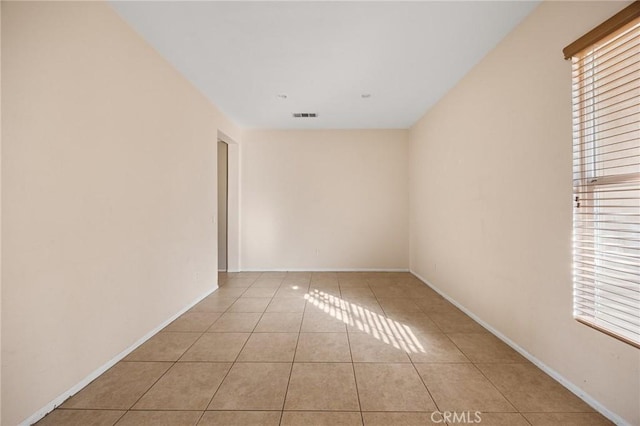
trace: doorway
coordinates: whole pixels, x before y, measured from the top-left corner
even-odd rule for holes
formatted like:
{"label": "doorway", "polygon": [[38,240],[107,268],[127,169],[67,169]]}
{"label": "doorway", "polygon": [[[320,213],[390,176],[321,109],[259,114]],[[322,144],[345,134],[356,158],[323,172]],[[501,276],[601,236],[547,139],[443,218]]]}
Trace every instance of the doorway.
{"label": "doorway", "polygon": [[229,152],[227,143],[218,140],[217,147],[218,193],[218,271],[227,271],[228,267],[228,152]]}

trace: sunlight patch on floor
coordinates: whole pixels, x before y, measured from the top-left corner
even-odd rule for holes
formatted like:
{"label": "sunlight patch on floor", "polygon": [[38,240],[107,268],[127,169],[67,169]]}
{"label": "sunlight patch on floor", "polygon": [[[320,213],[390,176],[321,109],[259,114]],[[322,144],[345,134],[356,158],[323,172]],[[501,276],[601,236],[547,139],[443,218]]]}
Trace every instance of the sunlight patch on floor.
{"label": "sunlight patch on floor", "polygon": [[333,318],[372,336],[376,339],[408,353],[425,353],[424,348],[409,326],[380,314],[371,311],[365,307],[320,290],[315,289],[305,295],[305,299],[317,309]]}

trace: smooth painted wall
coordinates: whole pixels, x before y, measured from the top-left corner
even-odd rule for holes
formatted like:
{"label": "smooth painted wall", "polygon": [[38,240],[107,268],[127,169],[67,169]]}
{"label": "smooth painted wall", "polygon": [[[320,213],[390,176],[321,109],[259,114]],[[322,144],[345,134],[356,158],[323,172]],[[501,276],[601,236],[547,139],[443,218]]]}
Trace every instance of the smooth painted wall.
{"label": "smooth painted wall", "polygon": [[412,128],[410,136],[411,269],[612,411],[632,424],[640,424],[640,351],[579,323],[572,319],[572,148],[571,63],[563,60],[562,48],[624,7],[629,2],[543,2],[451,91]]}
{"label": "smooth painted wall", "polygon": [[[0,385],[2,382],[2,336],[2,302],[1,304],[2,296],[2,170],[2,133],[0,130]],[[0,129],[2,129],[2,105],[1,101],[2,97],[2,85],[0,84]],[[0,2],[0,47],[2,44],[2,8]],[[2,417],[2,402],[1,389],[0,392],[0,424]],[[0,65],[0,82],[2,81],[2,68]],[[2,58],[1,47],[0,50],[0,64],[2,63]]]}
{"label": "smooth painted wall", "polygon": [[403,130],[354,130],[300,131],[254,130],[244,132],[241,158],[242,208],[241,266],[243,270],[274,270],[408,269],[408,210],[407,132]]}
{"label": "smooth painted wall", "polygon": [[218,129],[238,140],[239,130],[231,123],[146,43],[104,2],[2,2],[2,291],[2,425],[16,425],[42,408],[182,309],[217,287],[216,164]]}

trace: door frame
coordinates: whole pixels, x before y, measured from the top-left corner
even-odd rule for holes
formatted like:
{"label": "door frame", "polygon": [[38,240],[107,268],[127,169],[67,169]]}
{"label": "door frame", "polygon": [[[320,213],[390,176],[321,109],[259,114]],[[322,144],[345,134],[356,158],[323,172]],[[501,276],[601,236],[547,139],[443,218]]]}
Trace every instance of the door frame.
{"label": "door frame", "polygon": [[[240,272],[240,165],[240,148],[239,144],[223,132],[218,130],[216,145],[216,183],[217,181],[217,141],[226,143],[228,148],[227,153],[227,272]],[[216,244],[220,244],[219,243],[216,236]],[[216,208],[216,218],[218,213]]]}

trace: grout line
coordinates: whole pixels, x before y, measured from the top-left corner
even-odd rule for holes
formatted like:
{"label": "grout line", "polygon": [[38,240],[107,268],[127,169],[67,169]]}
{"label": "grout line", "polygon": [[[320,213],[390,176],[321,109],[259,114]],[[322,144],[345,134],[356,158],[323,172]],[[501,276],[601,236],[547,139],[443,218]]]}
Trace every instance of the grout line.
{"label": "grout line", "polygon": [[138,398],[136,400],[133,404],[131,404],[127,411],[128,412],[149,392],[174,366],[178,363],[175,361],[173,362],[171,362],[171,366],[156,380],[154,382],[151,386],[149,386],[145,392]]}
{"label": "grout line", "polygon": [[[421,375],[417,369],[413,360],[409,355],[410,354],[406,354],[409,359],[410,364],[411,364],[428,394],[431,400],[435,406],[438,411],[441,411],[436,401]],[[374,297],[380,306],[381,306],[378,298],[373,289],[370,290],[374,293]],[[383,308],[384,316],[388,318],[386,313]],[[418,308],[422,310],[421,306]]]}
{"label": "grout line", "polygon": [[[287,402],[287,396],[289,396],[289,386],[291,383],[291,376],[293,376],[293,366],[296,361],[296,356],[298,352],[298,345],[300,342],[300,333],[302,333],[302,324],[304,321],[304,315],[307,308],[307,299],[304,299],[304,308],[302,311],[302,317],[300,320],[300,325],[298,328],[298,337],[296,340],[296,347],[293,353],[293,359],[291,362],[291,368],[289,371],[289,380],[287,380],[287,388],[284,393],[284,398],[282,402],[282,410],[280,414],[280,420],[279,425],[282,425],[282,420],[284,417],[284,408]],[[311,282],[311,277],[309,277],[309,286]],[[307,295],[309,292],[309,288],[307,286]]]}
{"label": "grout line", "polygon": [[525,420],[525,422],[532,426],[533,426],[533,424],[523,413],[519,413],[521,417]]}
{"label": "grout line", "polygon": [[286,388],[283,400],[281,413],[280,418],[279,424],[281,426],[284,413],[284,410],[288,394],[291,379],[293,371],[293,367],[295,362],[295,359],[299,342],[302,325],[303,317],[300,323],[298,330],[295,348],[293,354],[293,358],[291,362],[291,366]]}
{"label": "grout line", "polygon": [[198,425],[201,421],[204,416],[204,415],[206,412],[206,407],[205,410],[203,410],[195,424],[196,425]]}
{"label": "grout line", "polygon": [[[505,344],[525,358],[525,362],[521,363],[499,363],[502,364],[532,364],[544,374],[549,377],[555,382],[580,399],[587,405],[591,407],[595,413],[599,414],[615,424],[626,425],[627,423],[605,407],[596,400],[574,384],[570,382],[554,370],[549,367],[524,349],[477,316],[472,312],[421,276],[413,271],[409,272],[424,285],[434,291],[447,302],[451,304],[478,325],[486,332],[502,341]],[[509,399],[506,400],[511,403]]]}
{"label": "grout line", "polygon": [[[276,299],[275,295],[285,284],[286,278],[285,274],[274,294],[268,298],[269,302],[265,308],[260,314],[260,317],[250,332],[223,331],[209,332],[208,330],[225,314],[239,301],[244,293],[250,288],[263,288],[261,287],[251,287],[265,274],[259,274],[253,280],[249,287],[244,288],[240,296],[230,297],[224,297],[234,300],[212,323],[204,332],[196,331],[169,331],[165,333],[181,333],[200,334],[192,344],[174,361],[126,361],[122,360],[119,362],[137,362],[141,363],[148,362],[170,364],[166,371],[158,377],[138,399],[127,409],[110,409],[107,411],[123,411],[122,415],[116,420],[116,423],[122,420],[129,412],[151,411],[176,411],[195,412],[201,410],[185,410],[175,409],[165,410],[161,408],[147,409],[134,409],[133,407],[150,392],[159,381],[182,360],[185,354],[207,334],[216,333],[222,334],[235,333],[250,334],[247,338],[232,362],[226,361],[187,361],[191,363],[207,363],[211,364],[220,363],[231,364],[231,365],[213,394],[207,405],[200,415],[198,423],[202,420],[209,406],[219,391],[228,376],[235,365],[239,363],[262,363],[267,361],[238,361],[241,354],[252,336],[260,334],[256,329],[272,302]],[[426,316],[437,328],[464,356],[468,362],[437,362],[415,363],[413,359],[401,348],[399,349],[409,357],[409,362],[402,363],[381,361],[375,362],[357,363],[360,364],[398,364],[406,365],[411,364],[416,372],[427,392],[437,409],[439,408],[431,392],[424,379],[420,374],[417,368],[416,364],[471,364],[491,385],[516,411],[511,413],[517,413],[524,419],[527,424],[532,424],[524,415],[525,412],[519,410],[493,382],[478,366],[480,364],[498,364],[502,365],[523,364],[531,364],[531,361],[525,358],[520,362],[473,362],[460,347],[449,335],[454,333],[467,334],[477,334],[477,332],[457,332],[445,333],[442,329],[431,317],[428,310],[424,306],[419,306],[420,312]],[[269,361],[271,363],[290,364],[290,371],[284,398],[281,409],[267,410],[259,410],[257,411],[280,412],[279,424],[282,424],[285,406],[293,371],[305,316],[307,312],[312,312],[312,310],[306,311],[310,304],[306,299],[302,315],[302,319],[298,327],[296,342],[292,361]],[[345,324],[347,340],[348,341],[352,370],[358,399],[360,418],[364,425],[364,412],[361,404],[357,379],[355,371],[355,363],[353,357],[349,327]],[[365,278],[366,287],[356,287],[359,288],[366,288],[372,293],[376,303],[380,306],[380,299],[373,290],[370,278]],[[297,410],[293,409],[286,411],[303,412],[315,411],[322,412],[356,412],[352,410]],[[337,278],[338,293],[336,297],[340,300],[344,300],[342,296],[343,289],[340,283],[340,277]],[[381,315],[389,320],[396,321],[388,316],[397,312],[387,312],[383,309]],[[304,363],[317,363],[330,364],[337,363],[344,364],[344,362],[306,361]],[[85,411],[97,410],[94,408],[87,408],[71,409],[60,407],[59,410],[87,410]],[[257,410],[235,409],[237,410],[209,410],[212,411],[232,411],[236,412],[255,411]],[[401,283],[393,280],[384,283],[384,286],[393,286]],[[309,292],[312,286],[313,273],[312,273],[307,290]],[[428,413],[434,410],[424,410],[422,411],[410,411],[417,413]],[[219,281],[219,288],[223,288],[227,283],[226,279],[224,283]],[[294,332],[270,331],[264,333],[292,333]],[[343,310],[349,317],[351,312],[348,307]],[[403,289],[401,298],[407,297],[406,289]],[[152,338],[163,332],[163,328],[150,337]],[[342,334],[342,332],[327,331],[326,333],[335,333]],[[307,332],[311,334],[322,333],[324,332]],[[600,414],[597,410],[589,413]],[[278,312],[281,314],[293,314],[286,312]],[[470,318],[471,321],[478,323],[474,318]],[[385,411],[370,411],[373,412],[387,412]],[[542,372],[549,376],[543,369]],[[338,306],[333,306],[337,308],[343,309]],[[398,311],[399,314],[405,311]],[[215,294],[216,290],[210,294]],[[328,300],[326,303],[332,303]],[[202,311],[208,313],[210,311]],[[261,299],[268,299],[264,297]]]}
{"label": "grout line", "polygon": [[[200,336],[180,355],[177,360],[173,361],[171,366],[148,388],[129,408],[125,413],[125,414],[130,411],[163,377],[171,370],[174,368],[174,367],[191,348],[205,335],[206,331],[206,329],[204,333],[203,331]],[[222,313],[207,329],[208,330],[216,322],[222,317]],[[198,421],[199,422],[204,414],[204,412],[208,406],[208,403],[206,407]],[[232,304],[224,311],[226,312],[233,304]],[[213,294],[215,293],[215,289],[212,293]],[[147,361],[150,362],[156,362],[154,361]],[[220,386],[223,383],[221,382]],[[162,331],[161,329],[159,332]],[[238,299],[237,297],[236,300]],[[156,335],[152,336],[153,337]],[[229,370],[230,371],[231,367]],[[220,387],[219,385],[218,388]],[[217,388],[216,391],[217,393]],[[210,400],[209,403],[211,402]]]}
{"label": "grout line", "polygon": [[355,370],[355,365],[353,360],[353,356],[351,347],[350,338],[348,330],[348,326],[346,335],[348,343],[352,369],[358,402],[360,414],[361,421],[364,426],[364,416],[362,410],[362,403],[361,403],[359,390],[356,373]]}
{"label": "grout line", "polygon": [[[176,363],[180,362],[182,361],[181,360],[188,351],[207,333],[203,332],[202,332],[198,338],[181,354],[175,362]],[[186,362],[187,361],[183,361],[181,362]]]}
{"label": "grout line", "polygon": [[65,403],[90,385],[139,347],[183,314],[190,311],[192,308],[214,292],[217,288],[204,294],[189,304],[187,308],[182,309],[168,319],[152,330],[126,349],[121,352],[91,373],[78,383],[54,399],[22,421],[19,425],[29,425],[34,424],[42,419],[52,412],[58,409]]}
{"label": "grout line", "polygon": [[[516,411],[518,413],[524,418],[520,410],[515,406],[514,402],[509,399],[497,386],[477,365],[477,363],[472,360],[467,355],[445,332],[445,335],[449,341],[451,341],[456,348],[468,359],[471,364],[488,382]],[[460,333],[463,334],[475,334],[473,333]],[[506,364],[504,363],[494,363],[497,364]],[[512,362],[507,364],[513,364]]]}
{"label": "grout line", "polygon": [[[235,365],[240,354],[246,345],[249,340],[251,336],[252,332],[251,332],[248,337],[245,341],[237,355],[226,373],[220,382],[220,383],[211,397],[204,410],[202,415],[198,421],[199,423],[206,412],[208,408],[224,383],[224,382],[232,370]],[[230,305],[224,313],[228,313],[227,312],[235,302]],[[222,314],[214,323],[218,321],[222,316]],[[254,327],[256,327],[260,320],[260,318]],[[260,277],[258,276],[254,282]],[[226,333],[231,333],[230,331]],[[239,297],[235,300],[239,299]]]}
{"label": "grout line", "polygon": [[[174,367],[178,362],[191,347],[198,341],[203,337],[206,332],[207,331],[203,332],[202,332],[200,336],[179,356],[177,360],[173,361],[171,366],[144,392],[129,408],[125,413],[125,414],[133,409],[134,406],[159,382],[168,372],[174,368]],[[221,316],[217,318],[207,330],[216,322],[217,322],[222,315]],[[154,337],[163,330],[160,330],[160,331],[150,338],[149,340]],[[157,362],[155,361],[145,361],[148,362]],[[211,293],[212,294],[216,292],[215,291]],[[229,309],[228,307],[227,310]],[[206,406],[205,409],[206,411]]]}
{"label": "grout line", "polygon": [[118,416],[118,419],[112,424],[115,425],[122,420],[125,415],[129,412],[127,409],[126,412],[125,410],[119,418]]}
{"label": "grout line", "polygon": [[[62,408],[56,409],[56,411],[60,410],[61,411],[126,411],[140,412],[153,411],[178,412],[198,412],[203,410],[197,409],[180,409],[172,408],[168,409],[162,408],[156,408],[150,409],[146,408],[142,409],[133,409],[129,410],[125,409],[105,408],[83,408],[77,407],[79,408]],[[216,411],[222,411],[221,409]]]}
{"label": "grout line", "polygon": [[[491,385],[516,411],[517,412],[523,417],[522,412],[519,408],[517,408],[513,401],[510,400],[497,386],[476,364],[476,363],[472,361],[471,363],[476,370],[480,372],[480,373]],[[500,363],[498,364],[502,364],[504,363]]]}

